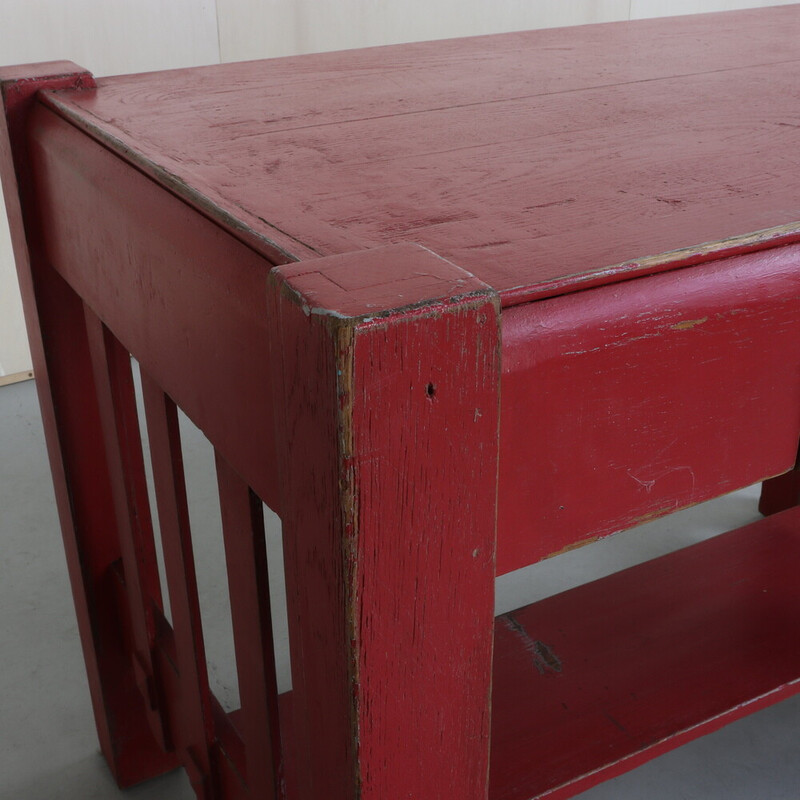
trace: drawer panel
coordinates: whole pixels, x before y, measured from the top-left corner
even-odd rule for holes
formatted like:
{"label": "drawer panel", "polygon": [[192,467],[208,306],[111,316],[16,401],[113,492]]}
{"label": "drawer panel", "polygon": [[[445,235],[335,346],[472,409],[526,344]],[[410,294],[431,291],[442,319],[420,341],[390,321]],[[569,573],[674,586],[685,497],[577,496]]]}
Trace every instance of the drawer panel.
{"label": "drawer panel", "polygon": [[592,540],[781,473],[794,466],[800,435],[800,246],[791,245],[515,307],[502,314],[503,362],[497,572],[501,574]]}

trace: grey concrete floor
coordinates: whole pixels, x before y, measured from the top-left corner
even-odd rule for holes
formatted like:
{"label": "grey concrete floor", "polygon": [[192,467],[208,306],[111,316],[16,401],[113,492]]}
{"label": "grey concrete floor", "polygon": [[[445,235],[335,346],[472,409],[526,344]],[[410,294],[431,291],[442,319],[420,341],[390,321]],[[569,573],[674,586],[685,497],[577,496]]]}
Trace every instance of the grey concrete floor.
{"label": "grey concrete floor", "polygon": [[[0,800],[106,800],[123,797],[139,800],[190,800],[193,796],[181,770],[120,794],[99,754],[60,538],[34,385],[29,382],[0,388]],[[800,698],[796,697],[739,721],[580,795],[585,800],[796,800],[800,797]],[[499,579],[497,589],[498,613],[757,519],[757,487],[752,487]],[[215,524],[213,468],[207,442],[186,422],[183,433],[202,608],[212,683],[226,705],[235,706],[236,692],[224,573],[220,568],[221,544],[213,531]],[[268,544],[274,571],[276,640],[282,686],[289,686],[287,645],[280,571],[280,534],[276,519],[268,520]]]}

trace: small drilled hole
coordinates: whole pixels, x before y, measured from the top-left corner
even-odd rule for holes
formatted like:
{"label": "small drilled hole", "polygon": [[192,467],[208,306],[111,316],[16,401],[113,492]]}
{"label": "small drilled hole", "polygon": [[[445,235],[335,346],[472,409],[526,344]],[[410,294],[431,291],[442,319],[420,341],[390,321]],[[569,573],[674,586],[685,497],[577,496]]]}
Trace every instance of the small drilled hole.
{"label": "small drilled hole", "polygon": [[436,388],[433,383],[428,383],[426,389],[426,393],[428,398],[433,398],[436,392]]}

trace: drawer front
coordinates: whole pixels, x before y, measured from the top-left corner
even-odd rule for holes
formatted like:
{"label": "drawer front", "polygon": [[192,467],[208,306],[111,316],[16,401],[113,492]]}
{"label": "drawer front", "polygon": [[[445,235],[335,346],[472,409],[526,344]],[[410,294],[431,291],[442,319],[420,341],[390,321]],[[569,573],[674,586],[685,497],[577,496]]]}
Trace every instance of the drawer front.
{"label": "drawer front", "polygon": [[800,435],[800,246],[790,245],[512,308],[503,313],[503,363],[497,572],[501,574],[595,539],[781,473],[795,465]]}

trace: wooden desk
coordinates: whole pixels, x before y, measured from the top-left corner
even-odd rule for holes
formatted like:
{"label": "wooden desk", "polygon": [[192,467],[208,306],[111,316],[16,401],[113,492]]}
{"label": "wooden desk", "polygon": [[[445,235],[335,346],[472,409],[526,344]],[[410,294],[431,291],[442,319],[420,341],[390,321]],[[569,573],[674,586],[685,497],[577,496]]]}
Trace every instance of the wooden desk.
{"label": "wooden desk", "polygon": [[[796,690],[800,673],[796,456],[800,437],[800,5],[769,9],[446,41],[97,80],[70,63],[7,68],[0,73],[7,124],[0,155],[63,531],[101,745],[120,786],[182,764],[201,798],[520,800],[565,797]],[[762,522],[494,619],[494,576],[705,499],[766,478]],[[215,447],[242,708],[228,715],[209,691],[175,408],[181,407]],[[294,690],[277,696],[260,500],[282,516]],[[140,361],[158,503],[149,509],[129,354]],[[158,512],[173,619],[165,618],[150,520]]]}

